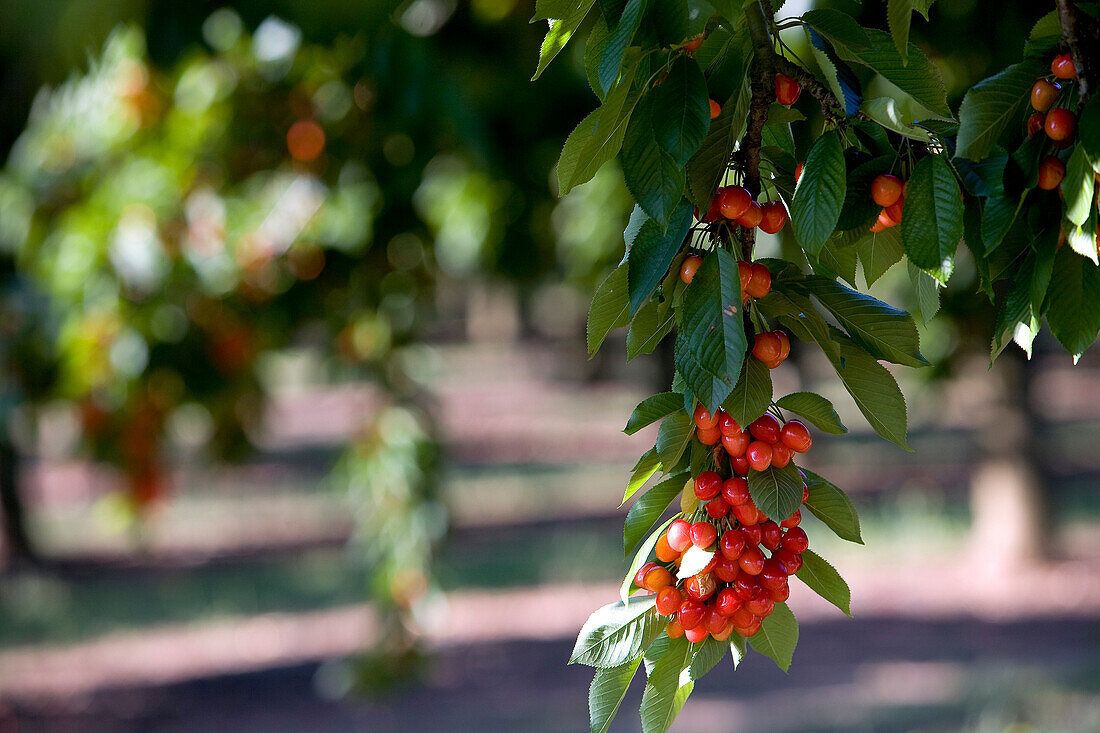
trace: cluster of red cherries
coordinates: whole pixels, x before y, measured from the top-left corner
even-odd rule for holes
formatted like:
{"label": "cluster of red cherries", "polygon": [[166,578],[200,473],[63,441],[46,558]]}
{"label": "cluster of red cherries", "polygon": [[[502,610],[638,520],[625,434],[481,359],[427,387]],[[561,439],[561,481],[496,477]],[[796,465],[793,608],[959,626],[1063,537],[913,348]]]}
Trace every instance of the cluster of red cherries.
{"label": "cluster of red cherries", "polygon": [[[1072,144],[1076,128],[1076,117],[1070,109],[1063,107],[1054,107],[1062,93],[1062,85],[1058,80],[1064,81],[1076,79],[1076,67],[1069,53],[1055,56],[1051,64],[1051,73],[1054,79],[1040,78],[1034,83],[1030,95],[1031,106],[1035,111],[1027,119],[1027,135],[1032,137],[1042,131],[1058,148],[1065,148]],[[1048,155],[1040,165],[1038,176],[1038,187],[1044,190],[1055,190],[1066,176],[1065,164],[1054,155]]]}
{"label": "cluster of red cherries", "polygon": [[[633,581],[638,587],[656,593],[657,612],[670,617],[666,631],[672,639],[684,635],[692,642],[702,641],[708,634],[722,642],[735,632],[747,638],[758,632],[763,619],[772,613],[775,603],[787,600],[790,592],[788,578],[802,568],[801,554],[808,548],[808,538],[801,526],[801,509],[778,524],[767,518],[752,500],[746,478],[750,470],[764,470],[770,465],[786,465],[792,452],[806,452],[812,443],[806,426],[794,419],[783,425],[768,413],[743,430],[723,411],[712,416],[701,406],[694,414],[699,437],[706,445],[717,433],[730,457],[733,476],[725,480],[715,471],[702,472],[694,481],[694,494],[702,504],[706,516],[692,522],[677,518],[657,541],[655,551],[658,562],[648,562],[638,570]],[[707,565],[678,584],[670,565],[680,566],[687,551],[694,547],[714,553]],[[808,488],[803,484],[802,503],[808,499]]]}
{"label": "cluster of red cherries", "polygon": [[753,198],[748,189],[738,185],[719,187],[712,200],[709,210],[700,217],[700,211],[696,208],[696,218],[703,223],[711,223],[724,220],[751,229],[757,227],[770,234],[778,233],[788,222],[788,212],[782,201],[776,200],[760,204]]}

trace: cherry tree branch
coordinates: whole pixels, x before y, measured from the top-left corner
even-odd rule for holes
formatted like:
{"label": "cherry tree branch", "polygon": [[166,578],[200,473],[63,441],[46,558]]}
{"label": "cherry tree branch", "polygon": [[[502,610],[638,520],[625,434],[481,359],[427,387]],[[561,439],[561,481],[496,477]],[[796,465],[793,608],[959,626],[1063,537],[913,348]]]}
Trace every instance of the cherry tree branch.
{"label": "cherry tree branch", "polygon": [[1093,90],[1094,72],[1092,66],[1096,53],[1100,47],[1100,26],[1091,18],[1080,13],[1070,0],[1056,0],[1057,7],[1063,39],[1071,54],[1076,70],[1079,95],[1078,110],[1082,108],[1089,95]]}

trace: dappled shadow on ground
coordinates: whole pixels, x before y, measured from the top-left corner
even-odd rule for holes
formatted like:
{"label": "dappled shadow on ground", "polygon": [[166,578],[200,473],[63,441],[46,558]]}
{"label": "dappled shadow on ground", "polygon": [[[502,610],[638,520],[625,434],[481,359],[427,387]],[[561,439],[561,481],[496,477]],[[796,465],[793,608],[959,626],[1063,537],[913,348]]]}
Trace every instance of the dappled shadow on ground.
{"label": "dappled shadow on ground", "polygon": [[[811,731],[1003,730],[1012,721],[1031,723],[1037,730],[1088,731],[1100,730],[1100,618],[1046,618],[1002,623],[963,618],[930,621],[889,618],[864,618],[805,624],[791,675],[784,675],[767,658],[754,654],[736,671],[723,664],[700,682],[674,731]],[[587,729],[588,668],[564,666],[572,640],[451,646],[438,652],[424,680],[382,699],[327,699],[318,690],[340,688],[341,665],[329,662],[200,680],[165,687],[106,690],[81,700],[22,703],[15,711],[21,731],[185,731],[232,730],[238,733],[317,730],[414,731],[575,731]],[[635,731],[641,687],[637,679],[614,730]]]}

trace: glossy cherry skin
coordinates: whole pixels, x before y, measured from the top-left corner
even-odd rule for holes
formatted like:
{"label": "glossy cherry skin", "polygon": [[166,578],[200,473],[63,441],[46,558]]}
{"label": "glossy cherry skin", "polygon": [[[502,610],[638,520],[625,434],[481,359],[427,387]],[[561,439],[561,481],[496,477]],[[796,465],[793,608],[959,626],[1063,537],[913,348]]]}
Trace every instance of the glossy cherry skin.
{"label": "glossy cherry skin", "polygon": [[893,204],[885,208],[884,211],[885,215],[892,221],[900,224],[902,220],[904,201],[904,196],[902,196]]}
{"label": "glossy cherry skin", "polygon": [[670,639],[676,639],[684,636],[684,628],[673,618],[666,627],[666,633]]}
{"label": "glossy cherry skin", "polygon": [[733,587],[737,596],[743,600],[749,600],[754,596],[760,587],[757,576],[752,575],[745,573],[741,573],[733,583]]}
{"label": "glossy cherry skin", "polygon": [[781,547],[772,553],[772,559],[777,561],[785,568],[787,575],[794,575],[802,567],[802,560],[800,555],[791,552],[785,549]]}
{"label": "glossy cherry skin", "polygon": [[1043,190],[1053,190],[1059,187],[1066,174],[1066,167],[1059,159],[1053,156],[1048,156],[1041,162],[1038,174],[1038,187]]}
{"label": "glossy cherry skin", "polygon": [[726,219],[735,220],[742,216],[754,201],[748,190],[741,186],[728,186],[722,190],[719,199],[719,210]]}
{"label": "glossy cherry skin", "polygon": [[775,589],[769,590],[769,597],[776,603],[787,601],[790,595],[790,590],[788,582],[784,582],[782,586]]}
{"label": "glossy cherry skin", "polygon": [[747,626],[752,622],[755,617],[753,613],[743,606],[733,613],[730,618],[735,623],[735,628]]}
{"label": "glossy cherry skin", "polygon": [[746,547],[752,547],[760,544],[762,539],[762,526],[758,523],[755,523],[743,526],[740,529],[746,539]]}
{"label": "glossy cherry skin", "polygon": [[752,526],[757,524],[757,511],[754,505],[748,502],[740,504],[732,505],[731,510],[737,520],[743,525],[742,529]]}
{"label": "glossy cherry skin", "polygon": [[711,573],[701,573],[688,577],[684,584],[684,590],[688,597],[697,601],[704,601],[712,595],[717,589],[716,580]]}
{"label": "glossy cherry skin", "polygon": [[704,429],[717,429],[718,417],[717,413],[713,415],[708,411],[704,405],[700,404],[696,406],[693,417],[697,428]]}
{"label": "glossy cherry skin", "polygon": [[643,587],[647,590],[656,592],[664,588],[675,584],[675,579],[669,571],[663,567],[657,567],[649,571],[645,577]]}
{"label": "glossy cherry skin", "polygon": [[762,622],[761,618],[754,616],[750,624],[743,627],[739,626],[735,626],[734,631],[743,637],[748,638],[756,635],[760,630]]}
{"label": "glossy cherry skin", "polygon": [[745,504],[751,501],[751,496],[749,492],[747,481],[739,477],[734,477],[724,481],[721,493],[723,497],[732,507],[741,504]]}
{"label": "glossy cherry skin", "polygon": [[713,120],[717,118],[721,114],[722,108],[720,104],[711,98],[709,101],[709,109],[710,119]]}
{"label": "glossy cherry skin", "polygon": [[764,363],[769,363],[778,360],[782,350],[782,344],[778,336],[772,332],[768,332],[755,335],[752,351],[752,355]]}
{"label": "glossy cherry skin", "polygon": [[1057,78],[1064,80],[1074,79],[1076,76],[1076,68],[1070,53],[1056,55],[1051,64],[1051,72]]}
{"label": "glossy cherry skin", "polygon": [[634,584],[640,588],[645,589],[645,580],[650,571],[651,571],[661,566],[654,562],[647,562],[638,569],[634,578]]}
{"label": "glossy cherry skin", "polygon": [[675,550],[669,545],[667,533],[661,536],[658,540],[655,547],[655,553],[657,557],[661,562],[670,563],[674,562],[679,558],[680,552]]}
{"label": "glossy cherry skin", "polygon": [[787,575],[785,567],[781,562],[773,557],[766,560],[759,576],[760,585],[764,588],[771,590],[776,589],[787,583]]}
{"label": "glossy cherry skin", "polygon": [[743,214],[736,219],[737,223],[746,228],[751,229],[759,226],[763,218],[763,208],[755,201],[751,201],[749,206]]}
{"label": "glossy cherry skin", "polygon": [[777,102],[782,105],[787,106],[794,104],[800,96],[802,89],[800,84],[795,80],[781,73],[777,73],[774,78],[775,93]]}
{"label": "glossy cherry skin", "polygon": [[676,613],[679,609],[683,601],[682,595],[678,589],[672,586],[661,589],[657,594],[656,601],[656,608],[661,615],[671,615]]}
{"label": "glossy cherry skin", "polygon": [[731,561],[723,555],[719,554],[713,571],[718,580],[724,583],[730,583],[734,582],[741,572],[736,560]]}
{"label": "glossy cherry skin", "polygon": [[682,603],[677,613],[676,620],[684,630],[696,628],[704,619],[706,612],[706,607],[702,602],[695,600],[689,598]]}
{"label": "glossy cherry skin", "polygon": [[1060,86],[1056,82],[1052,82],[1044,79],[1039,79],[1033,85],[1030,98],[1031,105],[1037,112],[1047,112],[1053,105],[1060,93]]}
{"label": "glossy cherry skin", "polygon": [[781,469],[790,463],[792,451],[781,441],[775,443],[771,445],[772,453],[771,465]]}
{"label": "glossy cherry skin", "polygon": [[762,205],[762,217],[759,226],[761,230],[769,234],[775,234],[782,230],[788,220],[788,214],[784,204],[780,201],[772,201]]}
{"label": "glossy cherry skin", "polygon": [[691,283],[697,270],[702,263],[703,259],[700,255],[687,255],[681,264],[680,275],[681,280],[686,284]]}
{"label": "glossy cherry skin", "polygon": [[692,545],[691,524],[682,519],[677,519],[670,524],[666,534],[669,546],[674,550],[678,552],[682,552]]}
{"label": "glossy cherry skin", "polygon": [[796,186],[800,180],[802,173],[804,169],[804,162],[799,162],[796,166],[794,173],[794,177]]}
{"label": "glossy cherry skin", "polygon": [[718,519],[724,517],[730,512],[730,506],[721,495],[705,503],[705,511],[711,518]]}
{"label": "glossy cherry skin", "polygon": [[743,433],[741,426],[727,413],[723,411],[719,411],[718,428],[723,437],[735,436]]}
{"label": "glossy cherry skin", "polygon": [[750,433],[758,440],[768,443],[774,443],[780,440],[782,427],[778,420],[771,414],[766,413],[750,424],[749,429]]}
{"label": "glossy cherry skin", "polygon": [[716,607],[713,605],[708,608],[708,612],[704,621],[704,625],[708,632],[712,634],[720,634],[726,626],[728,622],[727,616],[720,613]]}
{"label": "glossy cherry skin", "polygon": [[735,435],[724,435],[722,438],[722,444],[728,454],[733,458],[739,457],[743,456],[751,440],[750,434],[744,432],[740,432]]}
{"label": "glossy cherry skin", "polygon": [[770,292],[772,279],[770,272],[764,264],[754,262],[751,266],[751,276],[746,288],[749,295],[754,298],[761,298],[765,296]]}
{"label": "glossy cherry skin", "polygon": [[874,178],[871,185],[871,192],[872,198],[879,207],[887,207],[895,203],[902,196],[902,182],[898,177],[888,174],[881,174]]}
{"label": "glossy cherry skin", "polygon": [[750,444],[746,450],[746,457],[751,467],[757,471],[764,471],[771,465],[772,451],[771,444],[758,440]]}
{"label": "glossy cherry skin", "polygon": [[782,442],[791,450],[798,453],[804,453],[808,451],[812,445],[812,437],[807,427],[800,420],[790,420],[782,427],[779,437]]}
{"label": "glossy cherry skin", "polygon": [[800,527],[794,527],[787,531],[781,543],[781,547],[795,554],[800,554],[808,549],[808,538],[804,530]]}
{"label": "glossy cherry skin", "polygon": [[1040,112],[1034,112],[1028,117],[1027,124],[1027,136],[1030,138],[1044,129],[1045,115]]}
{"label": "glossy cherry skin", "polygon": [[747,544],[747,540],[743,532],[734,528],[723,533],[720,540],[719,547],[721,554],[730,561],[737,561]]}
{"label": "glossy cherry skin", "polygon": [[760,544],[769,551],[776,549],[779,545],[783,536],[782,529],[773,521],[769,520],[758,525],[761,531],[761,537]]}
{"label": "glossy cherry skin", "polygon": [[1064,141],[1070,139],[1073,135],[1076,129],[1076,118],[1072,112],[1067,109],[1061,108],[1054,108],[1047,113],[1044,124],[1044,128],[1048,137],[1055,141]]}
{"label": "glossy cherry skin", "polygon": [[763,618],[771,614],[774,609],[774,601],[771,600],[769,592],[752,598],[745,604],[745,608],[752,612],[759,617]]}
{"label": "glossy cherry skin", "polygon": [[722,439],[721,434],[717,427],[712,428],[700,429],[696,430],[696,437],[702,445],[712,446],[717,445]]}
{"label": "glossy cherry skin", "polygon": [[708,635],[705,625],[700,624],[698,627],[690,629],[685,629],[684,634],[688,641],[694,643],[698,643],[704,641]]}
{"label": "glossy cherry skin", "polygon": [[799,526],[802,517],[800,508],[794,512],[791,516],[781,522],[780,526],[785,529],[790,529]]}
{"label": "glossy cherry skin", "polygon": [[731,470],[738,476],[742,477],[747,476],[750,467],[748,463],[747,458],[743,455],[735,456],[731,454],[730,457]]}
{"label": "glossy cherry skin", "polygon": [[701,548],[706,548],[714,544],[717,538],[717,531],[713,524],[703,521],[699,521],[691,524],[691,540],[694,545]]}
{"label": "glossy cherry skin", "polygon": [[765,560],[763,553],[756,546],[746,548],[738,559],[739,565],[742,571],[750,575],[758,575],[762,571]]}
{"label": "glossy cherry skin", "polygon": [[694,485],[694,492],[697,498],[701,500],[709,500],[719,495],[723,486],[723,481],[720,475],[713,471],[707,471],[700,474],[696,477]]}

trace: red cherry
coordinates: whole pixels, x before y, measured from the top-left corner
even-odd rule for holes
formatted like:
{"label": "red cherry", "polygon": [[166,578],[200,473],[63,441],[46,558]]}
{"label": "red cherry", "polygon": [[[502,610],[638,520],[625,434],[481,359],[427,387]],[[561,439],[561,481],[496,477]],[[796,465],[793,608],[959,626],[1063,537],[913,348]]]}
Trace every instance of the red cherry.
{"label": "red cherry", "polygon": [[743,431],[740,425],[726,412],[720,410],[719,414],[718,427],[724,437],[740,435]]}
{"label": "red cherry", "polygon": [[670,563],[674,562],[679,558],[680,552],[675,550],[669,546],[667,532],[658,539],[655,548],[655,553],[657,557],[661,562]]}
{"label": "red cherry", "polygon": [[804,530],[800,527],[795,527],[788,530],[781,543],[782,548],[798,555],[804,552],[808,549],[808,538]]}
{"label": "red cherry", "polygon": [[781,529],[774,521],[769,520],[760,524],[761,532],[761,539],[760,543],[766,549],[770,551],[774,550],[778,547],[783,536]]}
{"label": "red cherry", "polygon": [[751,599],[745,604],[745,608],[752,612],[756,615],[761,617],[765,617],[771,614],[774,609],[774,601],[771,600],[768,593],[764,593]]}
{"label": "red cherry", "polygon": [[702,621],[706,613],[706,607],[702,602],[689,598],[682,603],[677,613],[676,620],[683,629],[695,629]]}
{"label": "red cherry", "polygon": [[718,417],[717,414],[711,415],[707,410],[704,405],[700,404],[695,408],[694,415],[694,420],[697,427],[701,429],[713,429],[717,428]]}
{"label": "red cherry", "polygon": [[743,456],[748,445],[751,441],[751,437],[746,432],[741,432],[734,436],[722,436],[722,444],[729,455],[734,458]]}
{"label": "red cherry", "polygon": [[782,546],[772,553],[772,559],[780,563],[785,569],[788,576],[793,575],[801,568],[802,564],[801,556],[785,549]]}
{"label": "red cherry", "polygon": [[750,467],[747,458],[743,455],[735,456],[731,454],[730,457],[731,470],[738,476],[747,476]]}
{"label": "red cherry", "polygon": [[742,504],[732,505],[731,509],[736,519],[743,525],[747,527],[757,524],[757,511],[754,505],[747,502]]}
{"label": "red cherry", "polygon": [[685,629],[684,634],[688,641],[695,643],[699,643],[705,640],[708,635],[705,625],[700,624],[698,627],[690,629]]}
{"label": "red cherry", "polygon": [[788,357],[790,353],[790,340],[787,334],[781,330],[776,330],[772,332],[780,339],[781,348],[779,360],[782,361]]}
{"label": "red cherry", "polygon": [[732,621],[728,621],[722,631],[711,635],[716,641],[723,642],[729,639],[729,638],[734,632],[735,628]]}
{"label": "red cherry", "polygon": [[772,445],[759,440],[749,444],[746,450],[746,457],[751,467],[757,471],[764,471],[771,465],[772,451]]}
{"label": "red cherry", "polygon": [[642,587],[648,590],[656,592],[664,588],[675,584],[675,579],[669,571],[663,567],[659,566],[649,571],[645,578]]}
{"label": "red cherry", "polygon": [[1029,138],[1033,137],[1034,135],[1043,130],[1045,118],[1044,114],[1040,112],[1034,112],[1029,117],[1027,121],[1027,134]]}
{"label": "red cherry", "polygon": [[772,454],[771,465],[781,469],[790,463],[791,457],[791,450],[781,441],[772,444]]}
{"label": "red cherry", "polygon": [[713,524],[705,521],[697,521],[691,525],[691,540],[694,545],[701,548],[706,548],[714,544],[717,538],[717,531]]}
{"label": "red cherry", "polygon": [[743,637],[748,638],[756,635],[760,630],[762,623],[761,618],[753,616],[753,619],[749,625],[743,627],[735,626],[734,630]]}
{"label": "red cherry", "polygon": [[888,174],[881,174],[874,178],[871,185],[871,192],[872,198],[879,207],[887,207],[893,204],[901,197],[902,189],[902,182],[898,177]]}
{"label": "red cherry", "polygon": [[1046,116],[1044,125],[1047,136],[1054,141],[1062,141],[1070,139],[1074,134],[1076,127],[1076,119],[1073,113],[1067,109],[1061,108],[1054,108],[1049,111]]}
{"label": "red cherry", "polygon": [[660,567],[656,562],[647,562],[638,569],[634,578],[634,583],[637,587],[645,589],[645,580],[649,572]]}
{"label": "red cherry", "polygon": [[776,234],[785,226],[788,220],[787,210],[781,201],[773,201],[764,204],[762,207],[762,218],[759,226],[761,230],[769,234]]}
{"label": "red cherry", "polygon": [[751,499],[746,479],[738,477],[733,477],[724,482],[721,492],[724,499],[732,506],[749,503]]}
{"label": "red cherry", "polygon": [[785,529],[789,529],[799,526],[801,519],[801,510],[799,509],[794,512],[790,517],[781,522],[780,526]]}
{"label": "red cherry", "polygon": [[1039,79],[1033,85],[1030,98],[1032,107],[1039,112],[1047,112],[1052,107],[1060,92],[1061,87],[1056,82],[1052,82],[1044,79]]}
{"label": "red cherry", "polygon": [[893,204],[887,207],[884,212],[890,220],[900,224],[902,219],[904,200],[904,196],[902,196]]}
{"label": "red cherry", "polygon": [[795,103],[799,97],[801,92],[801,86],[797,81],[781,73],[777,73],[774,78],[775,92],[778,103],[785,106],[789,106]]}
{"label": "red cherry", "polygon": [[884,208],[879,214],[876,224],[880,225],[884,228],[891,228],[898,225],[899,222],[892,219]]}
{"label": "red cherry", "polygon": [[758,576],[742,573],[738,577],[734,582],[733,587],[737,596],[743,600],[749,600],[754,596],[760,587]]}
{"label": "red cherry", "polygon": [[691,531],[691,524],[682,519],[677,519],[670,524],[666,534],[669,546],[678,553],[685,551],[692,544]]}
{"label": "red cherry", "polygon": [[790,420],[782,427],[779,437],[784,444],[793,451],[799,453],[804,453],[808,451],[812,444],[812,437],[807,427],[800,420]]}
{"label": "red cherry", "polygon": [[723,498],[719,496],[706,503],[705,508],[706,513],[711,517],[717,519],[726,516],[730,510],[730,506]]}
{"label": "red cherry", "polygon": [[774,443],[780,441],[782,426],[778,420],[774,416],[769,413],[765,413],[750,424],[749,430],[756,439],[768,443]]}
{"label": "red cherry", "polygon": [[721,434],[717,427],[712,428],[698,429],[696,433],[696,438],[704,445],[712,446],[718,444],[722,438]]}
{"label": "red cherry", "polygon": [[753,356],[766,364],[778,360],[782,349],[782,345],[780,340],[776,334],[772,332],[765,332],[767,333],[756,334],[752,351]]}
{"label": "red cherry", "polygon": [[759,576],[761,587],[771,590],[778,589],[787,583],[787,575],[786,570],[782,563],[777,560],[773,557],[765,561],[763,568]]}
{"label": "red cherry", "polygon": [[722,534],[719,547],[721,554],[728,560],[735,561],[739,558],[747,543],[745,535],[739,530],[728,530]]}
{"label": "red cherry", "polygon": [[717,118],[721,114],[722,108],[720,104],[711,98],[709,101],[709,107],[710,119],[713,120]]}
{"label": "red cherry", "polygon": [[698,206],[695,210],[695,218],[704,223],[711,223],[721,220],[722,216],[719,207],[719,202],[722,189],[720,187],[712,198],[710,206],[705,215],[700,220]]}
{"label": "red cherry", "polygon": [[1074,79],[1077,73],[1071,54],[1066,53],[1055,56],[1051,63],[1051,72],[1057,78],[1065,80]]}
{"label": "red cherry", "polygon": [[761,551],[756,547],[747,547],[738,559],[738,563],[742,571],[751,575],[758,575],[762,570],[765,559]]}
{"label": "red cherry", "polygon": [[666,633],[670,639],[676,639],[682,637],[684,634],[684,630],[677,621],[673,618],[666,627]]}
{"label": "red cherry", "polygon": [[759,522],[755,522],[750,524],[742,526],[740,530],[743,534],[746,540],[746,546],[751,547],[759,545],[762,539],[762,529]]}
{"label": "red cherry", "polygon": [[721,581],[725,583],[730,583],[734,582],[740,573],[740,569],[735,560],[731,560],[720,554],[718,557],[718,561],[715,565],[714,572],[715,576]]}
{"label": "red cherry", "polygon": [[684,584],[684,590],[689,598],[699,601],[704,601],[712,595],[716,590],[716,581],[714,577],[710,572],[696,574],[689,577]]}
{"label": "red cherry", "polygon": [[751,195],[748,190],[741,186],[730,186],[723,189],[719,197],[719,210],[726,219],[735,220],[746,212],[753,202]]}
{"label": "red cherry", "polygon": [[739,280],[741,288],[743,301],[749,297],[748,290],[752,275],[752,264],[741,260],[738,264],[738,270]]}
{"label": "red cherry", "polygon": [[704,626],[709,633],[714,634],[720,634],[725,627],[728,621],[727,617],[719,612],[715,606],[712,605],[708,607],[708,612],[704,622]]}
{"label": "red cherry", "polygon": [[715,602],[715,606],[719,613],[726,617],[731,616],[744,605],[744,601],[738,596],[733,588],[725,588],[718,593]]}
{"label": "red cherry", "polygon": [[804,483],[802,501],[803,505],[808,501],[809,497],[809,492],[808,485]]}
{"label": "red cherry", "polygon": [[661,589],[657,594],[656,603],[656,608],[661,615],[670,615],[675,614],[680,607],[683,600],[682,595],[678,589],[672,586]]}
{"label": "red cherry", "polygon": [[685,257],[681,265],[680,274],[681,279],[686,285],[691,283],[697,270],[702,263],[703,259],[701,256],[692,254]]}
{"label": "red cherry", "polygon": [[702,473],[695,479],[694,488],[694,492],[697,497],[702,500],[710,500],[717,496],[720,492],[723,486],[723,481],[720,475],[713,471],[707,471]]}
{"label": "red cherry", "polygon": [[[753,613],[743,606],[732,614],[730,618],[734,623],[736,628],[742,627],[750,625],[755,617]],[[747,601],[748,599],[742,599]]]}
{"label": "red cherry", "polygon": [[763,215],[762,207],[755,201],[750,201],[748,208],[740,216],[736,218],[737,223],[746,228],[751,229],[756,227],[761,223]]}
{"label": "red cherry", "polygon": [[789,583],[785,581],[781,587],[769,591],[769,597],[776,603],[787,601],[790,595]]}
{"label": "red cherry", "polygon": [[796,182],[796,187],[800,179],[804,169],[804,162],[799,162],[796,166],[794,174],[795,184]]}
{"label": "red cherry", "polygon": [[1059,187],[1066,174],[1066,169],[1064,164],[1057,158],[1053,156],[1048,156],[1041,163],[1038,173],[1038,188],[1045,190],[1053,190]]}

